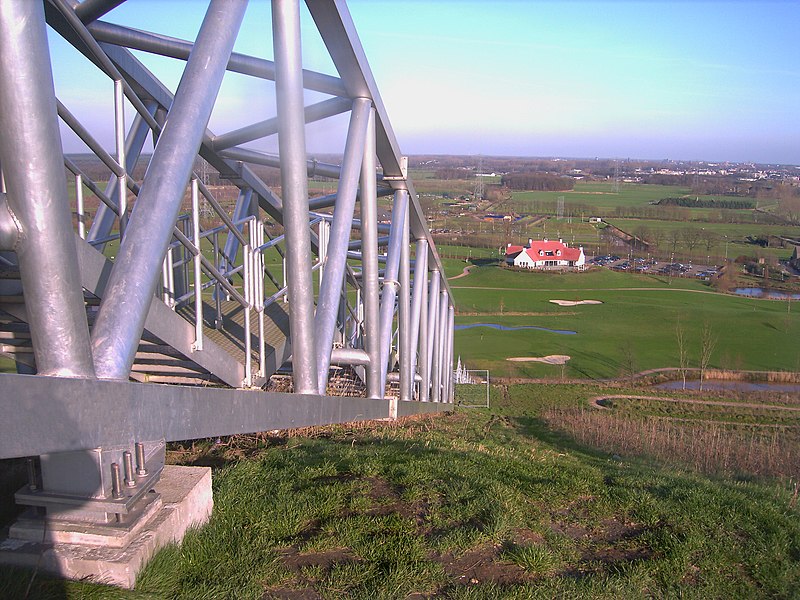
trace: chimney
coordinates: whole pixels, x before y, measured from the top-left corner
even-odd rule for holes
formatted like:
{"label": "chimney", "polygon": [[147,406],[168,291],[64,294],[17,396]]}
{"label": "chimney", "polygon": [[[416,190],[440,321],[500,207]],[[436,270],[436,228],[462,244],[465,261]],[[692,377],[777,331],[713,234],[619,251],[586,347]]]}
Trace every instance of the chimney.
{"label": "chimney", "polygon": [[529,238],[528,243],[529,246],[533,245],[532,244],[532,240],[533,242],[532,238]]}
{"label": "chimney", "polygon": [[509,242],[507,245],[508,249],[509,248],[511,247],[511,243]]}
{"label": "chimney", "polygon": [[562,238],[559,238],[559,243],[563,244],[563,242]]}

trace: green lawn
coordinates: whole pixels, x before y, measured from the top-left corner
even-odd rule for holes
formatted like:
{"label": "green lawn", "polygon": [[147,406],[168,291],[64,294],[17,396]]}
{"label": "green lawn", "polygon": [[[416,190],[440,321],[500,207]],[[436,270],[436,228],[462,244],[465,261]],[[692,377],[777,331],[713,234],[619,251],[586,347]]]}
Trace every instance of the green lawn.
{"label": "green lawn", "polygon": [[[799,371],[800,365],[800,313],[786,302],[757,300],[715,293],[706,285],[690,279],[673,279],[670,285],[666,277],[642,276],[611,272],[606,270],[558,275],[520,272],[491,267],[475,267],[469,276],[451,282],[458,309],[457,324],[492,323],[513,327],[528,326],[577,331],[575,336],[535,330],[501,331],[485,328],[455,331],[455,353],[472,369],[490,369],[495,376],[605,378],[628,375],[630,371],[679,366],[675,324],[680,322],[687,333],[690,363],[697,366],[700,349],[700,332],[706,322],[711,327],[716,343],[710,366],[732,369]],[[571,357],[566,367],[532,362],[508,362],[508,357],[540,357],[548,355],[566,355]],[[562,307],[549,303],[551,299],[574,300],[597,300],[603,304]]]}

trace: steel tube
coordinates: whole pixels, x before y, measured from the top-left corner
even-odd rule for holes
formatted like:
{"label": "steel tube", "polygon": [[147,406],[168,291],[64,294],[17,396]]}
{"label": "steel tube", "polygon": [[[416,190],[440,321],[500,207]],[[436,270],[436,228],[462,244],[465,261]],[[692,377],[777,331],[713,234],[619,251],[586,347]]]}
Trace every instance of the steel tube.
{"label": "steel tube", "polygon": [[293,356],[293,380],[295,393],[318,393],[315,348],[313,285],[309,261],[311,253],[310,232],[308,225],[308,204],[305,137],[303,109],[303,89],[299,7],[298,0],[272,0],[272,14],[277,113],[280,121],[279,132],[279,147],[282,160],[281,169],[286,247],[287,286],[291,304],[290,325]]}
{"label": "steel tube", "polygon": [[[124,168],[128,173],[132,172],[139,158],[148,134],[151,130],[148,124],[141,115],[137,113],[129,131],[124,147],[125,161]],[[90,242],[107,237],[111,232],[115,218],[120,212],[116,213],[104,204],[98,208],[87,236]],[[119,176],[112,175],[105,188],[105,196],[109,198],[119,194],[117,187],[119,182]],[[153,116],[157,105],[154,100],[145,100],[144,105]]]}
{"label": "steel tube", "polygon": [[83,177],[79,173],[75,178],[76,207],[78,226],[78,233],[81,240],[86,238],[85,218],[83,188]]}
{"label": "steel tube", "polygon": [[[122,81],[126,94],[134,109],[145,118],[154,131],[159,131],[160,127],[138,96],[122,77],[116,66],[100,46],[81,20],[80,20],[66,0],[49,0],[58,10],[63,20],[50,24],[68,40],[73,34],[77,35],[84,46],[76,45],[77,49],[82,52],[114,81]],[[63,26],[65,22],[70,30],[67,34]]]}
{"label": "steel tube", "polygon": [[[426,403],[429,399],[430,377],[428,342],[429,318],[428,304],[429,279],[427,269],[415,272],[415,286],[416,284],[416,277],[421,276],[420,284],[421,292],[418,345],[419,359],[419,371],[422,382],[419,389],[419,400]],[[425,260],[427,264],[427,256]]]}
{"label": "steel tube", "polygon": [[433,402],[433,384],[438,377],[438,373],[435,359],[436,353],[436,348],[435,343],[437,331],[439,308],[440,274],[439,270],[434,270],[431,274],[430,288],[428,293],[427,328],[427,370],[428,378],[426,380],[431,388],[429,399]]}
{"label": "steel tube", "polygon": [[[194,268],[193,277],[195,320],[195,342],[193,346],[193,350],[200,351],[203,349],[203,314],[202,291],[202,266],[200,257],[202,253],[199,253],[193,257],[193,266]],[[198,181],[194,176],[191,181],[192,216],[193,241],[196,248],[200,249],[201,240],[200,233],[199,204]]]}
{"label": "steel tube", "polygon": [[353,348],[334,348],[331,354],[331,363],[338,365],[352,365],[369,366],[370,362],[370,357],[364,350]]}
{"label": "steel tube", "polygon": [[373,184],[375,169],[375,116],[373,108],[369,112],[368,126],[365,141],[364,155],[361,178],[361,208],[362,226],[361,230],[362,248],[362,281],[364,313],[364,346],[370,358],[370,363],[366,370],[367,376],[367,398],[384,399],[384,390],[380,382],[380,364],[379,317],[380,309],[378,263],[377,198]]}
{"label": "steel tube", "polygon": [[[104,22],[90,24],[89,29],[98,41],[173,58],[185,60],[189,58],[193,46],[191,42],[158,34],[132,29]],[[227,70],[267,80],[276,80],[277,64],[271,61],[237,53],[232,53],[228,62]],[[303,86],[307,89],[337,96],[348,96],[341,79],[325,74],[304,70],[302,72]]]}
{"label": "steel tube", "polygon": [[159,138],[126,233],[126,239],[114,264],[93,332],[94,356],[100,378],[121,379],[128,377],[147,313],[157,284],[158,270],[171,237],[186,183],[188,179],[219,89],[228,59],[246,7],[246,0],[211,0],[210,4],[174,99],[168,120]]}
{"label": "steel tube", "polygon": [[98,19],[126,0],[82,0],[75,8],[75,12],[82,22],[87,23]]}
{"label": "steel tube", "polygon": [[119,230],[121,243],[124,236],[124,232],[127,225],[127,179],[125,151],[124,93],[122,80],[115,80],[114,86],[115,130],[115,137],[117,156],[117,162],[120,166],[122,170],[118,177],[117,187],[119,214]]}
{"label": "steel tube", "polygon": [[92,378],[94,374],[71,216],[65,178],[54,88],[45,28],[45,17],[42,3],[25,0],[0,1],[0,162],[3,166],[9,206],[21,223],[24,233],[18,244],[17,253],[25,296],[35,357],[39,374]]}
{"label": "steel tube", "polygon": [[446,368],[444,357],[446,326],[446,320],[448,304],[448,299],[446,291],[440,291],[439,312],[437,318],[437,334],[435,359],[436,365],[434,383],[435,387],[434,396],[434,402],[443,402],[442,391]]}
{"label": "steel tube", "polygon": [[446,356],[448,372],[447,385],[447,402],[453,403],[453,389],[454,391],[452,372],[452,368],[454,356],[453,352],[454,348],[454,306],[450,305],[449,308],[447,335],[448,350]]}
{"label": "steel tube", "polygon": [[[327,195],[316,197],[309,200],[310,210],[314,211],[334,206],[336,198],[336,193]],[[393,195],[394,191],[391,187],[379,187],[377,190],[377,197],[383,197]],[[360,228],[360,220],[354,218],[354,228]],[[379,225],[379,232],[385,229],[388,233],[388,226]],[[382,180],[382,177],[378,175],[378,180]],[[360,196],[356,199],[360,200]]]}
{"label": "steel tube", "polygon": [[395,311],[395,303],[399,286],[398,282],[402,237],[408,204],[408,190],[399,190],[395,192],[392,217],[392,225],[388,242],[387,259],[380,309],[381,377],[381,383],[385,385],[392,340],[393,318]]}
{"label": "steel tube", "polygon": [[[237,147],[220,151],[219,156],[226,158],[249,163],[281,168],[283,163],[283,153],[279,156]],[[316,175],[338,179],[341,173],[341,166],[325,163],[321,163],[315,160],[305,160],[304,165],[308,177]]]}
{"label": "steel tube", "polygon": [[[340,301],[350,236],[360,173],[362,169],[362,159],[365,164],[370,160],[366,155],[365,146],[371,104],[368,99],[354,99],[346,142],[341,174],[327,252],[327,262],[324,269],[324,276],[321,282],[314,325],[316,333],[316,355],[318,386],[320,394],[324,394],[327,384],[330,356]],[[374,156],[371,164],[374,172]],[[374,175],[371,183],[374,190]]]}
{"label": "steel tube", "polygon": [[409,348],[410,356],[410,361],[409,372],[416,375],[418,355],[417,350],[419,346],[420,332],[420,322],[422,313],[423,291],[427,283],[427,240],[423,239],[419,239],[416,244],[415,257],[413,286],[411,303]]}
{"label": "steel tube", "polygon": [[411,313],[410,302],[411,298],[410,281],[410,259],[409,220],[406,215],[404,219],[401,237],[400,277],[399,321],[400,401],[410,401],[413,395],[412,362],[411,356],[414,351],[411,342],[411,330],[413,326],[410,320]]}
{"label": "steel tube", "polygon": [[[211,146],[214,151],[219,151],[276,134],[278,130],[278,118],[272,118],[223,134],[215,136],[212,141]],[[304,120],[307,124],[346,112],[351,109],[352,103],[348,98],[335,97],[304,108]]]}

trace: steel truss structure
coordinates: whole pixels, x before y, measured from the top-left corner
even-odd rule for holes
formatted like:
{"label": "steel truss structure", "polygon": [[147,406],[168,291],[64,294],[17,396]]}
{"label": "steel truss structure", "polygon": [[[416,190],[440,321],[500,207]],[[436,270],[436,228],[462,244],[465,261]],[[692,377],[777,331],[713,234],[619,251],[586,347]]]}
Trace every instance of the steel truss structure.
{"label": "steel truss structure", "polygon": [[[307,8],[338,72],[335,76],[302,69],[299,0],[272,0],[273,60],[231,52],[245,15],[246,0],[210,0],[195,40],[182,40],[105,21],[123,0],[2,0],[0,10],[0,352],[15,359],[19,374],[0,374],[0,458],[29,456],[29,484],[16,495],[20,504],[46,508],[47,518],[118,524],[136,520],[163,465],[165,441],[446,410],[452,403],[453,301],[441,263],[348,9],[342,0],[306,0]],[[115,151],[106,150],[91,127],[81,122],[59,98],[54,84],[47,26],[68,42],[113,84]],[[251,103],[257,122],[217,135],[207,128],[226,71],[274,83],[276,114],[261,114],[258,98]],[[305,124],[347,113],[349,122],[340,166],[307,159]],[[106,182],[94,181],[81,163],[62,151],[61,126],[72,131],[111,175]],[[185,62],[180,84],[172,91],[147,68],[150,54]],[[198,173],[198,157],[239,193],[234,206],[227,209]],[[309,199],[309,175],[338,179],[337,193]],[[277,134],[278,155],[242,146]],[[280,169],[280,193],[270,188],[259,173],[264,166]],[[378,223],[378,198],[391,197],[391,225]],[[279,372],[291,373],[292,393],[270,391]],[[90,219],[84,195],[98,199],[98,208]],[[328,96],[305,106],[306,91]],[[146,173],[137,182],[132,171],[146,160]],[[149,135],[153,140],[152,156],[143,152]]]}

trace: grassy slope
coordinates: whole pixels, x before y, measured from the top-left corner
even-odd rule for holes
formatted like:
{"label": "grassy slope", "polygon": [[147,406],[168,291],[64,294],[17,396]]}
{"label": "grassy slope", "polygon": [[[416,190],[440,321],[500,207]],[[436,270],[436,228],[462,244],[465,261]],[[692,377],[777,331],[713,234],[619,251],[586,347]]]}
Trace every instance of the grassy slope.
{"label": "grassy slope", "polygon": [[[715,367],[760,370],[800,370],[800,315],[784,302],[757,300],[713,293],[707,286],[694,280],[625,274],[603,271],[560,275],[516,272],[492,267],[475,267],[469,276],[451,282],[461,316],[457,317],[457,324],[489,322],[512,326],[532,325],[553,329],[578,331],[577,336],[530,330],[498,332],[484,328],[456,331],[455,350],[471,368],[489,369],[497,376],[561,377],[561,367],[536,363],[509,363],[505,358],[564,354],[572,357],[563,373],[566,377],[595,378],[616,377],[629,371],[678,366],[676,324],[681,321],[687,333],[690,362],[696,367],[700,350],[700,333],[705,322],[709,324],[718,341],[710,364]],[[551,299],[579,300],[583,299],[600,300],[602,305],[560,307],[550,303]]]}
{"label": "grassy slope", "polygon": [[[800,515],[784,485],[710,477],[583,449],[545,427],[539,413],[550,406],[576,406],[601,390],[586,386],[513,386],[494,395],[493,408],[409,422],[396,427],[386,424],[329,428],[315,437],[292,436],[282,445],[215,448],[204,460],[223,464],[214,472],[215,508],[210,524],[189,534],[182,545],[163,549],[141,574],[135,593],[113,590],[85,583],[60,584],[38,577],[32,596],[95,598],[314,598],[445,598],[490,598],[791,597],[800,587]],[[20,597],[28,576],[6,570],[0,581],[0,596]]]}

